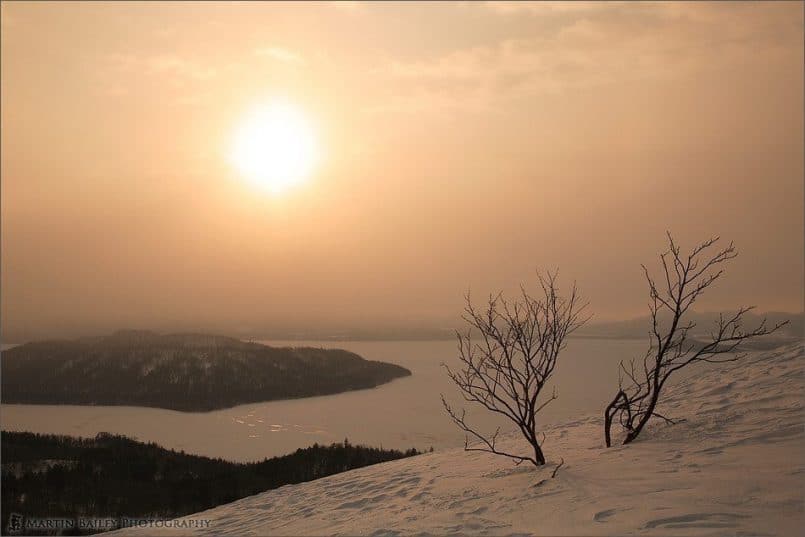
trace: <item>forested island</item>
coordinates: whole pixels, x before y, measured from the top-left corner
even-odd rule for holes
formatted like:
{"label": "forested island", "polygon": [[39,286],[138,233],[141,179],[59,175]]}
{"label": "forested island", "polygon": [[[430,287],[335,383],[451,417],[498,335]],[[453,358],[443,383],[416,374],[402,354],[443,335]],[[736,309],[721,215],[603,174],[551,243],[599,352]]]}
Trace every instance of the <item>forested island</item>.
{"label": "forested island", "polygon": [[149,331],[119,331],[109,336],[27,343],[2,352],[2,403],[25,404],[121,405],[153,407],[184,411],[208,411],[249,403],[324,395],[374,387],[411,374],[409,370],[394,364],[366,360],[347,350],[304,347],[273,347],[222,336],[195,334],[160,335]]}
{"label": "forested island", "polygon": [[[12,512],[24,521],[42,517],[66,519],[65,533],[83,534],[112,528],[81,528],[82,521],[100,518],[119,519],[136,518],[169,519],[197,512],[287,484],[301,483],[348,470],[419,454],[415,448],[406,451],[386,450],[350,444],[347,440],[327,446],[315,444],[287,455],[252,463],[236,463],[164,449],[153,443],[141,443],[126,437],[102,433],[93,438],[87,438],[2,431],[2,529],[7,530]],[[48,533],[28,528],[20,532],[29,535]]]}

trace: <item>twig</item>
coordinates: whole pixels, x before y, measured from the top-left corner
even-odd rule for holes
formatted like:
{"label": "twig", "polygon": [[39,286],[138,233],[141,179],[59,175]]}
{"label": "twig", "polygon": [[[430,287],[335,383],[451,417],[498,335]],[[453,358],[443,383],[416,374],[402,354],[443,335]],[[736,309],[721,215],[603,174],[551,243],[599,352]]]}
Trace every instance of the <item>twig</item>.
{"label": "twig", "polygon": [[564,464],[564,460],[563,457],[560,461],[560,462],[553,471],[551,477],[551,478],[555,478],[556,475],[558,471],[562,466]]}

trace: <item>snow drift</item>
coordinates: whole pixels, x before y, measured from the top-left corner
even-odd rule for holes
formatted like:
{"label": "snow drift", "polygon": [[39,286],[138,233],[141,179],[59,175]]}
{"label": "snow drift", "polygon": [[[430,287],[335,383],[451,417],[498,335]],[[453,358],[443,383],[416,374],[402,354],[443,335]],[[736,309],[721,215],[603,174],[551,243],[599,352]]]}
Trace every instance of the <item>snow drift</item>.
{"label": "snow drift", "polygon": [[[545,449],[549,464],[538,469],[484,453],[466,453],[459,449],[441,451],[348,472],[307,483],[285,486],[184,518],[210,520],[209,526],[194,530],[199,534],[228,535],[440,535],[451,534],[474,535],[799,535],[803,522],[803,420],[801,395],[803,391],[803,345],[799,343],[751,355],[742,361],[703,369],[700,375],[680,381],[668,391],[661,414],[683,420],[672,426],[657,418],[634,444],[606,449],[603,445],[601,416],[588,416],[546,429]],[[129,528],[120,534],[188,534],[187,525],[182,528]],[[525,442],[512,435],[505,440],[509,449],[526,449]],[[552,480],[551,474],[560,457],[566,462]]]}

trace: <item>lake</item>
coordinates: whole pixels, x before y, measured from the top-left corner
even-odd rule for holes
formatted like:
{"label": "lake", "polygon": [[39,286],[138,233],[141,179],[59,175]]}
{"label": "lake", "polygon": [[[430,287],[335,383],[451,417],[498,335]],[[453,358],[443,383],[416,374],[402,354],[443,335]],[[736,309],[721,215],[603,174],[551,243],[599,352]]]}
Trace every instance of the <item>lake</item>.
{"label": "lake", "polygon": [[[0,405],[0,423],[2,429],[85,436],[92,436],[102,431],[124,435],[177,450],[236,461],[250,461],[287,453],[315,442],[327,444],[349,438],[350,442],[393,448],[436,449],[463,445],[464,436],[450,420],[441,406],[440,392],[456,407],[463,402],[440,364],[457,365],[455,341],[266,341],[268,345],[330,347],[350,350],[367,359],[395,363],[410,369],[413,374],[376,388],[320,397],[251,404],[211,412],[191,413],[139,407],[49,405]],[[559,360],[554,377],[559,398],[546,407],[540,415],[544,424],[573,418],[590,413],[601,414],[617,385],[617,365],[619,361],[642,356],[647,342],[642,340],[583,339],[570,339]],[[488,413],[467,407],[469,420],[482,430],[492,432],[500,425],[503,432],[511,426]]]}

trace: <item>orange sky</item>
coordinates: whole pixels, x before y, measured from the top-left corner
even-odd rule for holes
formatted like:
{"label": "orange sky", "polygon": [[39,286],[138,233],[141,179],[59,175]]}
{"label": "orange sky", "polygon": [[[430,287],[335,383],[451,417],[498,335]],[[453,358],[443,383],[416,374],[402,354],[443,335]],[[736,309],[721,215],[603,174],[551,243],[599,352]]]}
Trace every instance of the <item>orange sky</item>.
{"label": "orange sky", "polygon": [[[715,233],[735,241],[742,254],[701,304],[702,310],[756,303],[762,309],[801,311],[803,298],[803,10],[802,3],[690,3],[446,4],[52,3],[2,3],[2,330],[43,334],[122,327],[219,326],[224,329],[453,319],[468,286],[479,294],[532,281],[535,267],[560,267],[564,277],[577,279],[598,319],[645,314],[646,293],[639,264],[653,262],[669,228],[684,246]],[[293,101],[316,125],[323,157],[305,185],[274,196],[240,178],[226,157],[234,132],[248,110],[275,97]]]}

